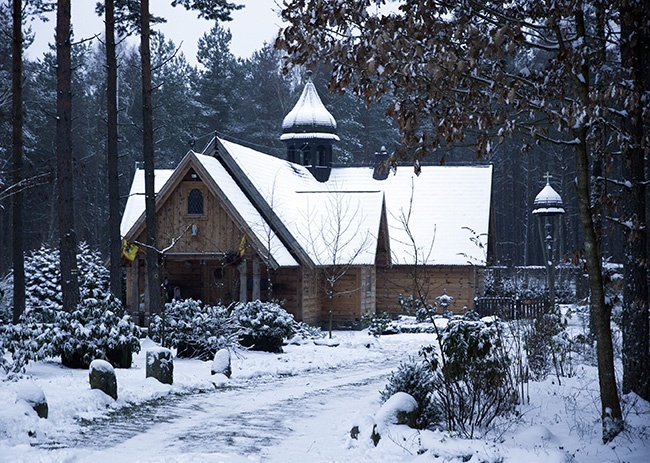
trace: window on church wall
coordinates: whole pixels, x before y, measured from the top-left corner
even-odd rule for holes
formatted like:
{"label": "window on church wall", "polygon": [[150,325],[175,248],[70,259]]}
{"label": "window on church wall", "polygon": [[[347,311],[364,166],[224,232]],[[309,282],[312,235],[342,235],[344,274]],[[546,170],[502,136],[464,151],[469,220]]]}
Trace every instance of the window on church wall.
{"label": "window on church wall", "polygon": [[193,188],[189,193],[187,199],[187,213],[190,215],[204,215],[204,201],[203,192],[197,188]]}
{"label": "window on church wall", "polygon": [[326,151],[324,146],[319,146],[317,149],[317,160],[316,165],[321,166],[325,166],[326,164],[325,155]]}
{"label": "window on church wall", "polygon": [[313,165],[312,164],[311,147],[307,145],[302,148],[302,165],[307,166]]}

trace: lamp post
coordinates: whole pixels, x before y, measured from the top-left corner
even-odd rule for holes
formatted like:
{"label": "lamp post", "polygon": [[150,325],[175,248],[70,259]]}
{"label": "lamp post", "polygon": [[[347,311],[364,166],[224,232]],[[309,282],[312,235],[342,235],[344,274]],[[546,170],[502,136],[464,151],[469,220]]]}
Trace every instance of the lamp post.
{"label": "lamp post", "polygon": [[546,185],[538,194],[535,198],[532,212],[538,219],[538,226],[543,252],[547,274],[547,282],[549,293],[549,311],[555,308],[555,265],[556,243],[557,234],[559,230],[560,218],[565,212],[563,205],[562,199],[558,193],[551,187],[550,182],[551,175],[547,172],[545,176],[546,180]]}

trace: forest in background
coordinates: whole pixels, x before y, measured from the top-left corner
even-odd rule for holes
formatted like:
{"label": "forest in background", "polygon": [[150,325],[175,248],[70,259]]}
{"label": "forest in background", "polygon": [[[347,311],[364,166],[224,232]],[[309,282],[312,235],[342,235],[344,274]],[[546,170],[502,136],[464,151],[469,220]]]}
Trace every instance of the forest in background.
{"label": "forest in background", "polygon": [[[158,33],[152,39],[153,84],[156,168],[174,168],[190,148],[200,152],[215,133],[224,138],[281,158],[285,157],[285,147],[279,140],[282,120],[294,105],[303,87],[303,77],[298,70],[283,74],[283,54],[268,44],[247,59],[236,58],[230,51],[231,34],[226,27],[217,24],[199,41],[198,66],[191,66],[173,42]],[[565,207],[560,248],[562,255],[575,263],[581,244],[579,220],[574,189],[575,170],[574,159],[566,148],[549,149],[547,145],[533,146],[529,152],[522,152],[520,140],[507,140],[494,148],[488,156],[476,158],[471,137],[464,146],[440,148],[424,161],[433,164],[494,164],[493,223],[495,264],[509,266],[542,265],[542,259],[537,227],[531,212],[534,198],[544,185],[544,174],[550,171],[552,185],[564,199]],[[79,238],[108,256],[108,200],[106,170],[106,74],[103,41],[99,39],[73,46],[73,147],[75,171],[75,228]],[[53,49],[42,57],[24,64],[25,139],[25,177],[37,179],[25,195],[24,239],[26,251],[38,248],[43,243],[58,244],[55,174],[56,56]],[[381,104],[368,108],[362,99],[350,93],[330,93],[327,88],[329,69],[324,65],[316,70],[313,80],[325,105],[337,120],[341,142],[335,146],[335,163],[339,165],[371,165],[373,154],[384,145],[390,153],[400,144],[400,135],[394,121],[384,114],[390,98],[383,98]],[[118,50],[119,161],[120,195],[124,205],[136,165],[142,158],[142,123],[139,48],[123,43]],[[11,34],[3,30],[0,37],[0,187],[9,183],[11,163]],[[0,250],[0,275],[11,269],[11,207],[8,197],[0,203]],[[613,226],[603,241],[605,255],[617,262],[622,257],[621,235]],[[7,10],[0,9],[0,28],[8,28],[12,18]],[[408,160],[400,168],[411,168]]]}

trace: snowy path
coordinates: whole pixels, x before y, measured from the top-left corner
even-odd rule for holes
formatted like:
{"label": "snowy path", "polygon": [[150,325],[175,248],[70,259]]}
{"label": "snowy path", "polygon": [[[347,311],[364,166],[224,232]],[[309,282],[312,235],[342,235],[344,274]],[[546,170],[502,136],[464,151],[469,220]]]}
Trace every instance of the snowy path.
{"label": "snowy path", "polygon": [[[631,430],[606,447],[600,441],[596,367],[579,363],[572,378],[563,378],[561,386],[553,376],[542,382],[531,383],[531,404],[521,409],[521,415],[498,425],[499,441],[490,438],[470,440],[455,438],[445,432],[420,432],[403,427],[392,427],[375,448],[369,438],[351,441],[349,433],[354,423],[368,431],[372,418],[379,408],[379,392],[401,360],[416,355],[421,346],[433,343],[433,334],[382,336],[378,341],[360,332],[338,332],[339,347],[333,348],[311,344],[286,346],[284,354],[245,352],[233,357],[233,377],[215,389],[215,377],[210,375],[210,362],[175,358],[173,387],[144,376],[145,352],[155,345],[146,339],[131,369],[116,369],[120,394],[118,401],[89,388],[87,371],[65,369],[56,360],[32,364],[25,379],[0,383],[0,463],[159,463],[219,462],[224,463],[405,463],[440,461],[452,463],[472,462],[537,463],[607,463],[615,461],[646,463],[650,460],[648,436],[650,409],[646,402],[639,402],[626,417]],[[42,388],[48,399],[50,414],[47,420],[39,419],[14,401],[19,389],[32,381]]]}
{"label": "snowy path", "polygon": [[127,461],[222,461],[226,462],[253,461],[337,461],[355,418],[361,412],[367,412],[377,407],[378,392],[383,388],[390,373],[404,356],[386,352],[387,358],[381,362],[363,361],[351,367],[312,371],[294,376],[264,377],[246,381],[235,381],[213,391],[197,395],[171,396],[84,425],[79,434],[69,436],[69,440],[43,445],[63,457],[72,457],[74,461],[112,462]]}

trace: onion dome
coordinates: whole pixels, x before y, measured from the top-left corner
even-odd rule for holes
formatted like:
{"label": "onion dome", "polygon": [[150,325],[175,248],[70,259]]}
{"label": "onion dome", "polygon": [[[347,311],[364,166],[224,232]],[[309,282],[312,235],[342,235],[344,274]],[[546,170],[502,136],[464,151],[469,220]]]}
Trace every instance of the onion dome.
{"label": "onion dome", "polygon": [[280,140],[285,141],[305,139],[317,139],[324,140],[339,141],[339,137],[336,134],[337,124],[335,119],[325,107],[322,102],[311,79],[311,72],[307,72],[307,82],[299,99],[294,107],[285,117],[282,124],[282,133]]}
{"label": "onion dome", "polygon": [[535,198],[533,206],[533,214],[546,215],[555,215],[564,214],[565,212],[562,199],[558,193],[550,186],[549,177],[547,174],[547,181],[546,185]]}

